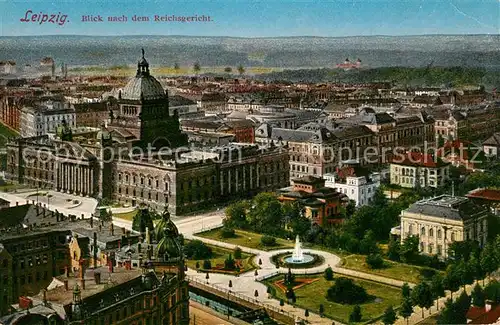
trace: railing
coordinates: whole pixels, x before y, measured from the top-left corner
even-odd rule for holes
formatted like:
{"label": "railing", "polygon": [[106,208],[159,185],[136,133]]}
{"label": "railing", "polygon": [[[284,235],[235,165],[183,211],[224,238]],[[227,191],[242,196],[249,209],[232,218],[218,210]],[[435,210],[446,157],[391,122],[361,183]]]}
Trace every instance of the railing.
{"label": "railing", "polygon": [[269,304],[262,302],[257,299],[253,298],[247,296],[213,284],[209,284],[203,281],[192,276],[186,275],[189,281],[195,283],[199,286],[218,291],[224,295],[219,296],[225,298],[231,301],[230,298],[237,298],[250,303],[261,307],[267,310],[270,310],[276,313],[278,313],[290,318],[292,322],[293,321],[298,320],[303,320],[303,319],[291,313]]}

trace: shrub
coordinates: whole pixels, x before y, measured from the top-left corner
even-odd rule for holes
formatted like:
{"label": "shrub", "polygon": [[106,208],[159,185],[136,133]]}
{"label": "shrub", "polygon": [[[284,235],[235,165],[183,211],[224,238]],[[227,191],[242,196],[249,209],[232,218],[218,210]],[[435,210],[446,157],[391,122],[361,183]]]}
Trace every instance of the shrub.
{"label": "shrub", "polygon": [[379,254],[371,254],[366,257],[366,262],[368,266],[372,269],[378,269],[383,267],[384,265],[384,261],[381,255]]}
{"label": "shrub", "polygon": [[360,322],[362,318],[362,316],[361,309],[359,305],[355,305],[357,306],[354,306],[353,310],[350,315],[349,318],[349,322]]}
{"label": "shrub", "polygon": [[231,254],[229,254],[229,256],[225,259],[224,264],[225,269],[230,270],[234,270],[236,266],[235,260],[233,258]]}
{"label": "shrub", "polygon": [[364,288],[354,283],[352,279],[344,277],[339,277],[335,280],[335,284],[328,289],[326,297],[330,300],[338,303],[345,304],[358,304],[366,302],[368,300],[369,296]]}
{"label": "shrub", "polygon": [[220,236],[223,238],[230,238],[235,237],[235,230],[233,228],[227,227],[223,227],[220,232]]}
{"label": "shrub", "polygon": [[265,235],[261,237],[261,244],[265,246],[275,246],[276,244],[276,238],[271,236]]}
{"label": "shrub", "polygon": [[199,240],[192,240],[184,246],[184,249],[185,255],[188,259],[192,259],[196,260],[201,259],[207,259],[211,257],[212,255],[212,249],[208,246]]}
{"label": "shrub", "polygon": [[334,273],[331,267],[327,267],[329,268],[325,269],[324,274],[324,278],[328,281],[329,281],[333,280],[334,276]]}
{"label": "shrub", "polygon": [[429,268],[423,268],[421,269],[420,270],[420,274],[423,278],[427,279],[431,279],[436,273],[436,270]]}
{"label": "shrub", "polygon": [[241,259],[242,257],[242,251],[240,247],[236,247],[234,250],[234,258],[237,259]]}
{"label": "shrub", "polygon": [[204,269],[208,270],[212,268],[211,263],[211,261],[209,260],[204,260],[203,265],[203,269]]}

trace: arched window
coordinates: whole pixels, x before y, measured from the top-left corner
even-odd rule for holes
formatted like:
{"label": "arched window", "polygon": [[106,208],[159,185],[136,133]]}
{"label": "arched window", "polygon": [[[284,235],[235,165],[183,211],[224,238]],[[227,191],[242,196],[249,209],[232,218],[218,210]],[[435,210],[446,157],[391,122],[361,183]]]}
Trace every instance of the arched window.
{"label": "arched window", "polygon": [[421,233],[419,233],[423,236],[425,236],[426,230],[425,232],[425,227],[421,227]]}
{"label": "arched window", "polygon": [[440,229],[438,229],[437,234],[437,238],[440,239],[442,238],[442,230]]}
{"label": "arched window", "polygon": [[451,234],[451,240],[454,241],[455,241],[455,234],[453,231]]}
{"label": "arched window", "polygon": [[409,235],[412,235],[413,233],[413,226],[414,225],[410,224],[408,230]]}
{"label": "arched window", "polygon": [[433,237],[433,228],[430,228],[429,231],[429,237]]}
{"label": "arched window", "polygon": [[429,254],[433,254],[433,245],[431,242],[428,247],[428,252]]}
{"label": "arched window", "polygon": [[165,182],[165,191],[168,191],[169,189],[169,183],[167,182]]}

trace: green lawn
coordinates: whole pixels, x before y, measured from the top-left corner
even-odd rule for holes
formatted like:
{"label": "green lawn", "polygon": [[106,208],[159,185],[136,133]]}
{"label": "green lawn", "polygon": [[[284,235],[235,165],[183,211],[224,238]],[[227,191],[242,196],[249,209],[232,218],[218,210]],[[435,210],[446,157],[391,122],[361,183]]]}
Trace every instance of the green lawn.
{"label": "green lawn", "polygon": [[132,221],[134,217],[138,212],[138,210],[134,210],[129,212],[123,213],[121,213],[113,214],[113,218],[125,219],[126,220]]}
{"label": "green lawn", "polygon": [[[223,265],[225,260],[231,253],[234,257],[234,252],[231,250],[218,247],[210,245],[206,245],[212,248],[212,258],[210,258],[212,268],[215,268],[218,264]],[[244,253],[242,251],[242,257],[241,261],[242,263],[243,269],[240,269],[240,273],[246,272],[258,267],[255,264],[252,260],[255,255]],[[186,263],[189,268],[196,270],[196,264],[197,260],[191,260],[187,259]],[[203,266],[203,260],[198,260],[200,267],[200,271]],[[225,273],[221,269],[216,272]]]}
{"label": "green lawn", "polygon": [[239,230],[235,230],[235,237],[229,238],[221,238],[220,233],[221,228],[208,231],[196,234],[196,236],[212,239],[233,244],[240,246],[258,249],[267,251],[272,250],[290,248],[294,247],[294,242],[279,238],[276,237],[277,245],[273,246],[263,246],[260,241],[263,235],[261,234],[245,231]]}
{"label": "green lawn", "polygon": [[[335,282],[325,280],[322,275],[314,275],[320,279],[297,289],[296,288],[295,293],[297,298],[296,305],[303,308],[319,314],[319,305],[323,304],[325,311],[325,316],[347,324],[354,305],[345,305],[332,302],[326,299],[326,293],[328,289]],[[361,322],[365,322],[380,317],[388,306],[393,305],[395,309],[400,305],[401,301],[400,289],[393,287],[369,281],[353,278],[355,283],[364,287],[369,295],[376,297],[374,300],[360,305],[363,318]],[[277,298],[286,300],[284,293],[278,287],[273,284],[284,277],[281,275],[264,281],[266,285],[271,285],[275,290]]]}
{"label": "green lawn", "polygon": [[346,268],[367,273],[371,273],[393,279],[404,281],[404,282],[417,283],[420,281],[420,272],[423,268],[417,266],[394,262],[388,260],[384,260],[386,267],[379,269],[370,269],[365,262],[366,256],[353,254],[343,258],[342,261],[342,266]]}

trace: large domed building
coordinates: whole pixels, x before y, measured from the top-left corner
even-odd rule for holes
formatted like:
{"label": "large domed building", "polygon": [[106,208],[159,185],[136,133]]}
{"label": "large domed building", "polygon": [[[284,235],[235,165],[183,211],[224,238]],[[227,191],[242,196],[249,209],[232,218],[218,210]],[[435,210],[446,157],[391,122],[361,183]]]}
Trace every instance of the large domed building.
{"label": "large domed building", "polygon": [[146,146],[150,144],[158,149],[162,147],[168,147],[173,148],[187,145],[187,136],[181,132],[177,112],[169,112],[169,103],[168,94],[159,81],[150,74],[149,65],[148,61],[144,58],[145,53],[143,48],[141,58],[138,62],[136,75],[128,82],[126,86],[118,90],[117,95],[116,108],[110,115],[110,119],[108,126],[111,130],[115,130],[124,135],[133,135],[142,145]]}

